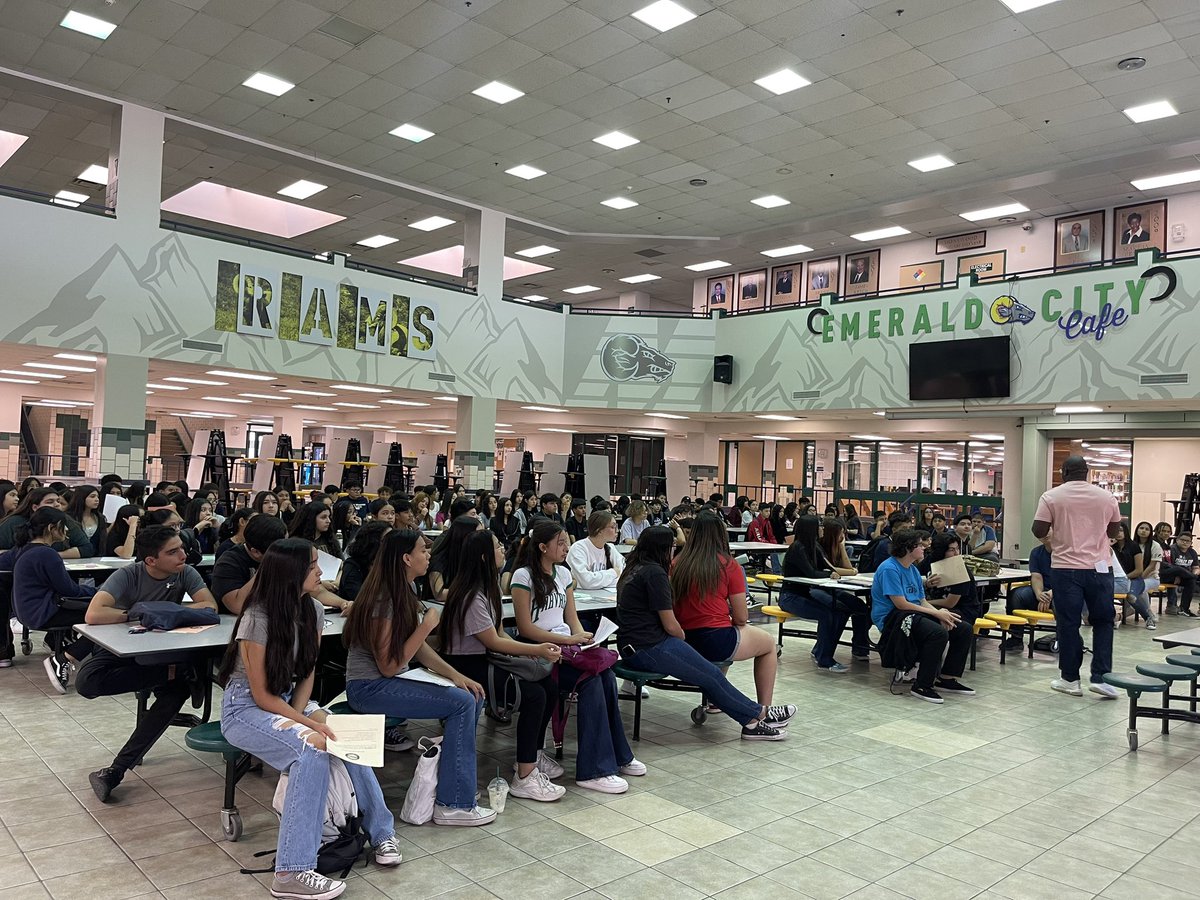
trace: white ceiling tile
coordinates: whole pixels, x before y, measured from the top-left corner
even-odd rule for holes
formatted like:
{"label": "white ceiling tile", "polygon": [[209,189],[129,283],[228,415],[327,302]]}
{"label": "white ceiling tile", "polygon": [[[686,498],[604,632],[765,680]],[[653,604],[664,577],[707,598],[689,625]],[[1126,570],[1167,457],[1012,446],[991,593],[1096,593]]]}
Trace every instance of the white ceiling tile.
{"label": "white ceiling tile", "polygon": [[571,6],[549,14],[520,33],[518,37],[524,43],[544,53],[551,53],[605,26],[605,21],[575,6]]}
{"label": "white ceiling tile", "polygon": [[421,49],[452,32],[456,28],[469,21],[464,17],[435,3],[425,2],[382,30],[387,35],[412,47]]}

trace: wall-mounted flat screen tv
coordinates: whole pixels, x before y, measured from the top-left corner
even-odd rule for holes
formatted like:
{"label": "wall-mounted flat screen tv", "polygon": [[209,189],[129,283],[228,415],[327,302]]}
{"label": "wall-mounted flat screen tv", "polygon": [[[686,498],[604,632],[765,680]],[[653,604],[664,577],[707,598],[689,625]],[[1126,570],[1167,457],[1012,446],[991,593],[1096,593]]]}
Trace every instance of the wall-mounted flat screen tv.
{"label": "wall-mounted flat screen tv", "polygon": [[914,343],[910,345],[909,362],[910,400],[917,401],[980,399],[1009,397],[1011,392],[1010,372],[1011,337],[1004,336],[946,341]]}

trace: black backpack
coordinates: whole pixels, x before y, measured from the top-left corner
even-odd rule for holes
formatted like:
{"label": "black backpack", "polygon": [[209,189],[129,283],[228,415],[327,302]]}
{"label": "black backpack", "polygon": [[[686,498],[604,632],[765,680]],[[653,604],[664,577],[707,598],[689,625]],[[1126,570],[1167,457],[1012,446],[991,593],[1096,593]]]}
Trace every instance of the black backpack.
{"label": "black backpack", "polygon": [[875,561],[877,546],[888,538],[883,537],[871,539],[860,554],[857,561],[857,570],[861,574],[873,573],[877,568]]}
{"label": "black backpack", "polygon": [[[321,845],[318,851],[316,871],[323,875],[344,879],[370,846],[369,838],[362,828],[362,816],[350,816],[344,826],[339,826],[339,833],[337,837]],[[259,858],[272,855],[272,865],[260,869],[250,868],[240,868],[241,874],[262,874],[274,872],[274,855],[277,851],[269,849],[255,853],[254,857]]]}

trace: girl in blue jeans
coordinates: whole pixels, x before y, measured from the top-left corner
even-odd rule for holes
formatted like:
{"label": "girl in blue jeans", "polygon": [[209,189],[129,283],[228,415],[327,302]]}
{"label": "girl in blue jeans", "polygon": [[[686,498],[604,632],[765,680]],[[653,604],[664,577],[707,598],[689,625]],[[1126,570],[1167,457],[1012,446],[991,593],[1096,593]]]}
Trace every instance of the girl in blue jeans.
{"label": "girl in blue jeans", "polygon": [[[330,762],[326,742],[337,738],[325,723],[326,713],[310,700],[324,620],[322,606],[310,596],[321,589],[321,574],[314,545],[304,539],[286,539],[275,542],[261,560],[256,581],[237,622],[217,680],[225,685],[221,721],[222,734],[229,743],[290,774],[279,831],[272,896],[297,900],[330,900],[344,892],[344,882],[325,877],[315,870],[327,805]],[[394,821],[371,768],[347,763],[366,833],[372,842],[375,861],[384,866],[396,866],[402,861],[394,833]]]}
{"label": "girl in blue jeans", "polygon": [[[393,530],[385,537],[359,592],[342,637],[348,648],[346,680],[348,701],[356,711],[410,718],[443,720],[444,731],[433,820],[438,825],[473,826],[489,824],[495,817],[495,811],[477,806],[476,729],[484,695],[483,686],[452,668],[425,641],[440,620],[436,609],[423,612],[412,586],[414,580],[426,574],[431,554],[424,536],[413,530]],[[453,687],[395,677],[407,671],[413,660],[432,672],[452,681]]]}

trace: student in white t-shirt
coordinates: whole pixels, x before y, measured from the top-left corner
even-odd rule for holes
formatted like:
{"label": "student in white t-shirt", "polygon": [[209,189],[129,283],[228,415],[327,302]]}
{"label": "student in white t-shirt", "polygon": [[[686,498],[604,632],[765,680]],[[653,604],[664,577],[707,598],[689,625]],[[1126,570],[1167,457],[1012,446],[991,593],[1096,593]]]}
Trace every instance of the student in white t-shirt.
{"label": "student in white t-shirt", "polygon": [[[556,643],[564,647],[589,644],[593,636],[580,625],[574,601],[574,582],[570,571],[564,564],[570,544],[565,528],[555,520],[541,518],[534,521],[512,579],[511,591],[519,635],[527,641]],[[580,788],[614,794],[626,793],[629,783],[620,775],[637,776],[646,775],[646,766],[636,760],[626,738],[619,708],[616,679],[611,668],[589,678],[564,658],[559,664],[558,681],[560,691],[576,688],[579,744],[576,766],[576,783]],[[555,764],[555,771],[546,773],[552,778],[560,776],[564,770]]]}
{"label": "student in white t-shirt", "polygon": [[614,588],[624,568],[624,557],[612,545],[618,535],[615,517],[608,511],[592,512],[587,521],[588,537],[571,545],[566,561],[576,585],[583,590],[598,590]]}

